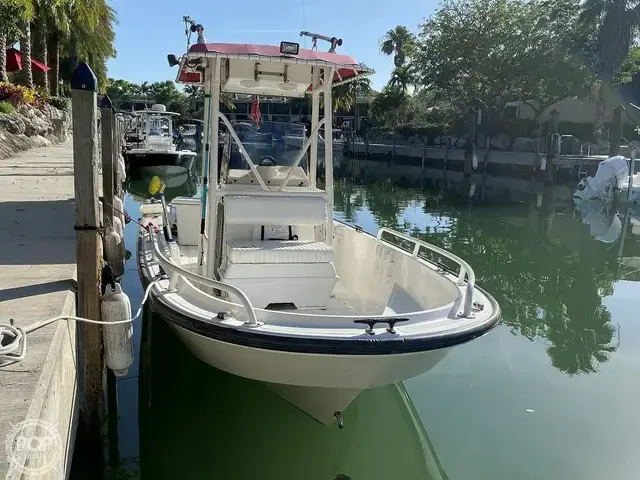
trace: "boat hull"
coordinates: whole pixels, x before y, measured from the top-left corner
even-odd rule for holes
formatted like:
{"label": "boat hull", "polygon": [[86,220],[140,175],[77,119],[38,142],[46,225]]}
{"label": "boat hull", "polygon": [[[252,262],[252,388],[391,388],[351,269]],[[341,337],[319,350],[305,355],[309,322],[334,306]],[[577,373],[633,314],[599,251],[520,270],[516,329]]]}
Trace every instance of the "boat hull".
{"label": "boat hull", "polygon": [[350,355],[310,354],[254,348],[221,341],[201,335],[177,324],[165,315],[159,312],[190,351],[203,362],[221,370],[250,379],[266,382],[272,391],[324,424],[332,423],[335,412],[342,412],[361,391],[398,382],[430,370],[449,353],[449,348],[397,355]]}
{"label": "boat hull", "polygon": [[146,167],[165,166],[179,167],[189,171],[192,167],[195,159],[195,154],[176,151],[176,152],[152,152],[141,153],[127,152],[125,155],[125,160],[128,170],[135,170]]}
{"label": "boat hull", "polygon": [[[381,273],[385,279],[380,288],[391,289],[385,310],[412,312],[416,301],[410,298],[411,286],[417,283],[430,284],[429,294],[438,296],[422,323],[426,328],[413,335],[405,326],[401,334],[387,335],[381,332],[374,337],[354,327],[350,335],[333,336],[332,330],[322,334],[312,333],[311,327],[282,327],[296,317],[286,318],[280,316],[303,315],[294,322],[310,323],[305,314],[259,310],[263,322],[249,328],[233,316],[228,320],[219,317],[219,312],[230,312],[228,305],[185,282],[174,291],[168,291],[169,279],[159,279],[160,270],[150,249],[150,235],[141,228],[138,240],[139,271],[144,285],[154,280],[166,283],[151,290],[149,298],[151,308],[171,326],[188,350],[205,363],[231,374],[268,383],[272,391],[324,424],[331,423],[335,413],[343,411],[362,391],[396,383],[429,371],[445,357],[452,347],[472,340],[491,330],[500,319],[500,308],[492,297],[476,286],[473,292],[479,306],[473,315],[450,317],[452,308],[459,308],[449,298],[462,301],[461,292],[465,287],[456,285],[454,276],[445,277],[402,251],[384,247],[376,238],[338,223],[334,231],[337,262],[343,266],[341,280],[363,285],[363,267],[349,270],[346,258],[352,258],[354,249],[364,256],[371,255],[372,271]],[[343,322],[343,313],[322,312],[311,324],[318,325]],[[392,284],[405,281],[388,271],[389,266],[413,280],[408,293]],[[363,296],[350,298],[349,308],[362,308],[370,299]],[[153,234],[158,243],[155,248],[166,252],[168,247],[161,236]]]}

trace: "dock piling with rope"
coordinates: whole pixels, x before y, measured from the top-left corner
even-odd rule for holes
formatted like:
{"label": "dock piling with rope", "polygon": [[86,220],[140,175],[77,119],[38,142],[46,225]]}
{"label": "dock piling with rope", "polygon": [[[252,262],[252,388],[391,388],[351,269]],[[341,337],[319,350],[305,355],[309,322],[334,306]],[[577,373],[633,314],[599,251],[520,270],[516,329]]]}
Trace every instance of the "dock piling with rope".
{"label": "dock piling with rope", "polygon": [[[73,141],[27,151],[8,159],[0,160],[0,214],[7,227],[0,234],[0,442],[11,446],[0,449],[0,477],[14,480],[39,475],[69,477],[73,457],[82,458],[82,478],[101,478],[104,466],[104,400],[105,370],[101,326],[63,319],[76,316],[94,320],[101,320],[101,286],[104,263],[102,242],[104,227],[114,225],[117,213],[113,206],[122,200],[120,154],[124,124],[110,109],[96,107],[97,82],[87,64],[80,64],[72,79]],[[23,436],[47,436],[47,452],[32,451],[16,441]],[[100,182],[98,166],[102,163],[104,178]],[[100,202],[101,186],[104,191]]]}

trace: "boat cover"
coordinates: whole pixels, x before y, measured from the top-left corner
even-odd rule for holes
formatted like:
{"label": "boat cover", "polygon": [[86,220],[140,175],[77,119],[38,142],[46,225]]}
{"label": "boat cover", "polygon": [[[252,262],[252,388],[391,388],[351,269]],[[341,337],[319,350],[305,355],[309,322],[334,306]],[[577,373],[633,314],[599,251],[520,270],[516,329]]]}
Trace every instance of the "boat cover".
{"label": "boat cover", "polygon": [[622,156],[614,156],[600,163],[594,177],[589,177],[579,185],[577,190],[575,191],[574,196],[586,200],[600,198],[610,187],[621,188],[627,179],[629,174],[629,167],[626,159]]}

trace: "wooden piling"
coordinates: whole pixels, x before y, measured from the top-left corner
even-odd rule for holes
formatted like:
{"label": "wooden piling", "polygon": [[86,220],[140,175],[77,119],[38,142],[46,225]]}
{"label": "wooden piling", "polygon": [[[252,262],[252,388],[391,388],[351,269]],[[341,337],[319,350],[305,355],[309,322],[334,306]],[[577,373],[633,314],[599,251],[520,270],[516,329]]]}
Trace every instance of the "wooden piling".
{"label": "wooden piling", "polygon": [[[98,214],[98,148],[96,93],[98,89],[96,77],[88,65],[82,61],[74,71],[71,80],[72,96],[75,208],[76,215],[77,309],[77,316],[100,321],[101,245]],[[80,322],[77,327],[79,339],[79,386],[81,390],[80,417],[80,433],[87,452],[92,458],[87,461],[101,473],[104,464],[101,431],[104,408],[104,374],[102,354],[102,340],[101,329],[99,325]]]}
{"label": "wooden piling", "polygon": [[491,137],[487,135],[485,137],[485,152],[483,164],[483,172],[487,172],[489,160],[491,153]]}
{"label": "wooden piling", "polygon": [[546,168],[546,172],[545,179],[547,183],[551,183],[554,181],[555,171],[554,161],[559,144],[558,126],[559,118],[559,112],[557,109],[553,109],[550,113],[547,136]]}
{"label": "wooden piling", "polygon": [[618,105],[614,110],[611,130],[610,141],[610,150],[609,154],[611,157],[619,155],[621,143],[621,141],[623,134],[623,117],[625,109],[624,105]]}
{"label": "wooden piling", "polygon": [[369,134],[367,133],[364,138],[365,150],[365,156],[368,157],[369,155]]}
{"label": "wooden piling", "polygon": [[475,110],[471,110],[467,116],[467,122],[468,136],[465,144],[464,163],[463,171],[465,177],[471,176],[473,169],[473,161],[475,142],[476,122],[477,114]]}
{"label": "wooden piling", "polygon": [[421,171],[422,175],[424,175],[425,165],[427,155],[428,137],[424,135],[423,139],[424,145],[422,158]]}
{"label": "wooden piling", "polygon": [[396,149],[396,135],[394,132],[392,140],[392,161],[395,161]]}

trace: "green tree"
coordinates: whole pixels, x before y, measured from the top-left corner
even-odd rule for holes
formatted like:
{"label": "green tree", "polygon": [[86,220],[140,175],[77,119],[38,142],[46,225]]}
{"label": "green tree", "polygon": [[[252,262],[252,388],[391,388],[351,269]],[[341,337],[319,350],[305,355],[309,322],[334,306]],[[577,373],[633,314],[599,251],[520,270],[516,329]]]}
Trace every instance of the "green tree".
{"label": "green tree", "polygon": [[33,88],[33,81],[31,59],[31,27],[30,22],[33,17],[34,11],[32,0],[19,0],[18,2],[21,12],[18,16],[19,27],[20,31],[19,39],[21,55],[21,69],[17,76],[21,83],[29,88]]}
{"label": "green tree", "polygon": [[362,77],[357,79],[335,87],[332,92],[333,107],[334,111],[350,111],[356,104],[356,100],[358,96],[367,96],[372,93],[371,80],[367,77]]}
{"label": "green tree", "polygon": [[401,67],[404,65],[406,57],[410,52],[415,40],[414,36],[405,26],[399,25],[389,31],[380,39],[380,51],[386,55],[394,55],[394,64],[396,68]]}
{"label": "green tree", "polygon": [[143,97],[147,99],[151,92],[151,87],[149,83],[150,82],[145,81],[140,84],[140,92]]}
{"label": "green tree", "polygon": [[31,24],[32,38],[32,57],[51,67],[50,74],[37,70],[33,73],[34,83],[38,86],[50,91],[53,96],[58,94],[57,86],[59,63],[59,42],[52,41],[52,38],[58,38],[61,32],[68,36],[71,10],[75,0],[33,0],[34,14]]}
{"label": "green tree", "polygon": [[596,116],[594,127],[594,134],[596,138],[604,130],[607,93],[620,77],[616,79],[629,54],[634,41],[634,37],[640,25],[640,3],[634,0],[585,0],[581,7],[580,22],[573,34],[578,39],[573,42],[578,44],[586,59],[591,61],[591,67],[601,80],[598,89]]}
{"label": "green tree", "polygon": [[0,81],[4,82],[8,81],[7,73],[6,54],[6,46],[15,43],[22,35],[22,29],[24,22],[29,20],[33,14],[33,6],[30,0],[3,0],[0,3]]}
{"label": "green tree", "polygon": [[374,122],[380,127],[384,129],[389,129],[395,131],[403,121],[404,112],[402,108],[407,99],[402,89],[388,84],[379,94],[377,94],[371,105],[371,116]]}
{"label": "green tree", "polygon": [[597,33],[597,71],[602,80],[609,81],[619,72],[624,61],[627,57],[633,42],[633,38],[640,26],[640,4],[635,0],[584,0],[580,17],[583,24]]}
{"label": "green tree", "polygon": [[104,0],[74,0],[69,12],[69,32],[67,36],[61,38],[60,48],[62,59],[60,63],[60,76],[68,83],[74,70],[80,61],[84,61],[91,66],[101,87],[105,86],[107,80],[106,71],[106,62],[110,57],[115,57],[116,53],[114,46],[115,34],[113,28],[117,21],[115,10]]}
{"label": "green tree", "polygon": [[389,83],[392,87],[399,87],[402,91],[406,97],[408,87],[415,84],[415,82],[412,71],[409,67],[402,66],[400,67],[396,67],[393,71]]}
{"label": "green tree", "polygon": [[150,87],[150,95],[154,102],[157,103],[167,105],[173,101],[176,101],[180,99],[181,95],[177,89],[173,81],[168,80],[161,82],[154,82]]}
{"label": "green tree", "polygon": [[418,84],[442,92],[451,98],[458,98],[460,103],[468,106],[480,100],[488,106],[495,106],[499,113],[507,101],[516,98],[535,101],[533,106],[539,114],[546,106],[566,97],[588,95],[593,79],[583,62],[569,53],[562,43],[563,31],[575,19],[577,0],[559,0],[566,8],[551,10],[542,0],[445,0],[441,8],[421,25],[420,32],[412,57]]}
{"label": "green tree", "polygon": [[123,80],[119,80],[109,79],[107,88],[106,89],[106,93],[110,98],[115,108],[118,109],[123,102],[133,99],[139,89],[139,88],[136,84]]}

